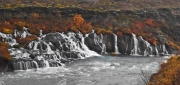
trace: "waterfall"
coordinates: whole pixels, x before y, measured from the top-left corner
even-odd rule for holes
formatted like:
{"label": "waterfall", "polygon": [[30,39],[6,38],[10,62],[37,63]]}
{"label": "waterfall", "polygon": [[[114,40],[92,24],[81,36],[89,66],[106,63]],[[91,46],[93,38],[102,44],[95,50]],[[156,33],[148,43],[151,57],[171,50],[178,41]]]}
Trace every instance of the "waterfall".
{"label": "waterfall", "polygon": [[21,33],[21,38],[24,38],[30,35],[32,35],[28,32],[28,28],[24,27],[23,28],[24,30],[22,34]]}
{"label": "waterfall", "polygon": [[101,44],[102,42],[102,50],[101,54],[107,54],[106,50],[106,46],[103,35],[101,33],[100,37],[101,35],[100,42]]}
{"label": "waterfall", "polygon": [[102,50],[101,49],[101,54],[107,54],[106,49],[105,41],[103,35],[102,34],[98,35],[95,33],[94,34],[94,43],[99,46]]}
{"label": "waterfall", "polygon": [[144,49],[145,49],[143,53],[144,53],[144,56],[151,56],[152,54],[152,48],[151,44],[142,38],[142,36],[139,36],[139,41],[142,41],[144,43],[140,45],[139,44],[139,48],[144,45]]}
{"label": "waterfall", "polygon": [[138,41],[135,34],[133,33],[132,32],[133,45],[133,49],[131,51],[132,56],[133,55],[137,55],[138,53]]}
{"label": "waterfall", "polygon": [[35,66],[35,68],[39,68],[39,66],[37,62],[33,60],[34,61],[32,61]]}
{"label": "waterfall", "polygon": [[28,28],[24,27],[23,28],[24,31],[23,32],[16,29],[14,31],[14,35],[15,37],[19,36],[20,38],[24,38],[30,35],[32,35],[28,32]]}
{"label": "waterfall", "polygon": [[155,49],[156,55],[159,55],[158,48],[157,50],[157,45],[155,45]]}
{"label": "waterfall", "polygon": [[44,43],[47,47],[47,51],[46,49],[47,53],[48,54],[54,54],[54,51],[52,51],[50,45],[46,43]]}
{"label": "waterfall", "polygon": [[119,51],[118,47],[117,46],[117,35],[113,33],[114,37],[114,42],[115,54],[120,54]]}
{"label": "waterfall", "polygon": [[167,50],[166,49],[165,45],[163,43],[162,48],[163,46],[162,50],[164,55],[168,55],[169,54]]}
{"label": "waterfall", "polygon": [[85,46],[84,39],[89,36],[89,34],[85,34],[85,37],[83,37],[83,34],[79,32],[78,34],[81,39],[81,43],[82,49],[86,52],[87,52],[86,56],[94,56],[92,55],[97,56],[98,56],[100,55],[95,52],[90,50],[89,49],[86,45]]}
{"label": "waterfall", "polygon": [[7,34],[0,32],[0,36],[2,37],[2,41],[9,44],[11,46],[15,45],[16,43],[17,45],[16,39],[14,39],[12,34]]}
{"label": "waterfall", "polygon": [[[42,30],[40,30],[40,35],[37,40],[33,41],[30,42],[26,48],[14,48],[12,47],[8,49],[13,57],[13,65],[16,70],[21,70],[34,69],[46,67],[56,67],[61,66],[66,62],[71,62],[72,60],[81,59],[92,56],[100,56],[95,51],[91,50],[87,47],[86,42],[85,40],[88,39],[92,40],[92,44],[96,46],[97,46],[98,52],[102,54],[106,54],[106,53],[111,51],[112,49],[112,53],[114,50],[116,54],[119,54],[120,48],[118,48],[119,44],[121,47],[121,43],[120,43],[116,34],[111,35],[107,35],[103,34],[97,35],[93,29],[92,33],[88,34],[83,34],[80,32],[76,33],[72,32],[62,33],[55,32],[57,33],[42,34]],[[138,55],[138,54],[146,56],[155,55],[153,54],[159,55],[159,53],[165,54],[169,54],[168,53],[164,44],[161,44],[161,46],[157,45],[152,45],[141,37],[141,36],[137,39],[135,34],[133,33],[132,32],[132,37],[128,36],[124,36],[122,39],[122,45],[125,45],[123,49],[123,52],[125,49],[125,53],[133,55]],[[23,32],[22,32],[15,29],[14,34],[14,36],[10,34],[8,34],[0,33],[0,37],[1,35],[3,39],[3,41],[10,43],[11,45],[16,44],[17,44],[15,39],[12,37],[16,36],[15,37],[19,36],[22,38],[24,38],[30,35],[31,35],[25,27]],[[114,38],[112,39],[106,39],[108,38]],[[112,41],[113,43],[109,42]],[[107,52],[106,50],[107,47]]]}
{"label": "waterfall", "polygon": [[43,60],[45,65],[45,67],[50,67],[49,62],[47,60]]}

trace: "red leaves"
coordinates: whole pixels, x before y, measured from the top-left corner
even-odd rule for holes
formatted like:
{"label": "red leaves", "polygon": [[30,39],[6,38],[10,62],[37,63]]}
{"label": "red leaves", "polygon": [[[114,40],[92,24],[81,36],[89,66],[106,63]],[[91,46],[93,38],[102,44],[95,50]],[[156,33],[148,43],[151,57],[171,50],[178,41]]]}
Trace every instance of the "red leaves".
{"label": "red leaves", "polygon": [[28,36],[24,38],[21,38],[17,37],[16,39],[19,44],[25,46],[30,42],[34,40],[37,40],[38,39],[37,36],[31,35],[32,36]]}
{"label": "red leaves", "polygon": [[140,30],[144,28],[146,26],[154,27],[155,25],[155,21],[152,19],[146,19],[145,22],[137,22],[135,23],[135,27]]}
{"label": "red leaves", "polygon": [[7,48],[9,45],[7,43],[1,42],[0,43],[0,59],[5,60],[11,61],[12,60],[12,56],[11,58],[10,53]]}
{"label": "red leaves", "polygon": [[[91,32],[93,27],[92,27],[91,23],[86,23],[82,24],[82,25],[80,29],[79,29],[82,33],[87,34],[85,33],[90,33]],[[83,33],[83,31],[84,31],[84,32]]]}
{"label": "red leaves", "polygon": [[147,39],[149,43],[154,44],[154,45],[157,44],[157,39]]}
{"label": "red leaves", "polygon": [[130,35],[133,33],[133,30],[129,28],[125,28],[121,31],[123,31],[123,33]]}
{"label": "red leaves", "polygon": [[78,14],[74,15],[73,19],[73,23],[77,26],[78,26],[78,27],[82,25],[85,21],[81,14]]}
{"label": "red leaves", "polygon": [[136,21],[135,26],[137,29],[141,29],[145,27],[143,26],[145,26],[143,22],[137,22]]}
{"label": "red leaves", "polygon": [[7,48],[8,47],[2,46],[0,46],[0,57],[1,59],[11,61],[12,60],[12,56],[11,58],[10,53]]}
{"label": "red leaves", "polygon": [[154,27],[155,26],[155,22],[151,19],[147,19],[145,23],[151,27]]}

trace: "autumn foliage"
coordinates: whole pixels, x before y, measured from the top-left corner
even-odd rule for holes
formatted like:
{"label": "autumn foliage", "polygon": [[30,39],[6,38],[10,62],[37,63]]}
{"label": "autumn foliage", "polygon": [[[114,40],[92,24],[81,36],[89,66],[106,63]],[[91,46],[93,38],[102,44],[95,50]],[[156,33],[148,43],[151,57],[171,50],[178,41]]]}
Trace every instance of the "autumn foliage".
{"label": "autumn foliage", "polygon": [[19,44],[23,46],[27,46],[29,43],[30,42],[34,40],[37,40],[38,39],[37,36],[33,35],[29,36],[28,36],[24,38],[21,38],[17,37],[16,39]]}
{"label": "autumn foliage", "polygon": [[180,50],[180,46],[177,44],[171,41],[168,41],[168,45],[174,48],[178,48],[176,49]]}
{"label": "autumn foliage", "polygon": [[91,32],[93,27],[92,27],[91,23],[89,23],[85,22],[84,17],[83,19],[82,15],[78,14],[75,14],[73,18],[73,26],[72,24],[70,28],[72,31],[76,31],[74,32],[80,31],[85,34],[86,33],[90,33]]}
{"label": "autumn foliage", "polygon": [[77,14],[73,17],[73,22],[76,26],[80,27],[81,25],[85,23],[84,17],[83,19],[82,16],[83,15]]}
{"label": "autumn foliage", "polygon": [[0,60],[6,60],[11,61],[12,60],[12,56],[11,58],[10,53],[7,48],[9,45],[6,43],[0,41]]}
{"label": "autumn foliage", "polygon": [[143,26],[145,26],[143,22],[137,22],[136,21],[135,26],[137,29],[141,29],[145,27]]}
{"label": "autumn foliage", "polygon": [[159,72],[151,76],[149,84],[148,82],[147,85],[180,85],[180,56],[174,56],[170,58],[167,62],[168,63],[165,63],[161,64],[161,68],[160,68]]}
{"label": "autumn foliage", "polygon": [[12,32],[14,31],[7,28],[4,28],[3,31],[3,33],[10,34],[14,33]]}

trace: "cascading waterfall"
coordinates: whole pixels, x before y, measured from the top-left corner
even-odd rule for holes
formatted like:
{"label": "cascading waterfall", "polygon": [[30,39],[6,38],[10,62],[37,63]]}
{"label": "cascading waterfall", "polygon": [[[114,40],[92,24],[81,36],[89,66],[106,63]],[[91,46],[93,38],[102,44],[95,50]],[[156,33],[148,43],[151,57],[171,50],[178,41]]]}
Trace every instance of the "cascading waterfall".
{"label": "cascading waterfall", "polygon": [[131,55],[138,55],[138,39],[137,39],[135,34],[133,33],[132,32],[133,45],[133,49],[131,51]]}
{"label": "cascading waterfall", "polygon": [[106,49],[106,47],[104,38],[102,34],[98,35],[95,33],[94,34],[94,40],[95,44],[99,46],[102,50],[101,49],[101,54],[107,54]]}
{"label": "cascading waterfall", "polygon": [[100,41],[101,44],[102,42],[102,50],[101,54],[104,54],[102,53],[107,54],[106,50],[106,46],[104,40],[103,41],[104,38],[102,34],[99,36],[101,36]]}
{"label": "cascading waterfall", "polygon": [[[67,34],[61,33],[52,33],[44,35],[43,36],[42,31],[40,32],[41,36],[37,38],[39,40],[31,41],[27,47],[30,49],[26,52],[21,52],[18,54],[16,55],[21,55],[21,57],[16,57],[18,56],[13,57],[18,61],[14,62],[14,66],[16,69],[17,70],[25,70],[34,68],[49,67],[53,67],[60,66],[62,65],[62,61],[68,61],[68,59],[78,58],[82,59],[86,57],[93,56],[98,56],[100,55],[95,52],[90,50],[89,49],[84,43],[84,38],[89,37],[88,36],[88,34],[84,35],[86,36],[84,37],[82,33],[79,32],[79,33],[68,32]],[[63,48],[61,51],[56,47],[52,44],[55,42],[56,42],[60,45],[57,47]],[[45,39],[45,38],[49,38],[47,37],[58,38],[60,39],[53,39],[53,41],[52,42]],[[13,54],[14,52],[15,54],[16,49],[15,50],[11,50]],[[26,62],[29,61],[31,62],[32,65],[28,65],[31,64]],[[25,59],[25,61],[21,61],[21,59]],[[64,50],[65,48],[69,50],[68,51]],[[52,50],[52,48],[54,48],[57,50]],[[56,36],[50,36],[52,35],[58,35]],[[21,50],[19,51],[24,51],[22,50]],[[33,52],[35,53],[30,53]],[[30,58],[32,57],[33,59]],[[63,47],[64,46],[66,47]]]}
{"label": "cascading waterfall", "polygon": [[81,39],[81,43],[82,49],[83,50],[88,53],[85,53],[87,57],[90,53],[91,55],[89,56],[94,56],[92,55],[96,56],[100,56],[95,52],[90,50],[89,49],[86,45],[85,46],[84,39],[89,36],[89,34],[85,34],[85,37],[83,37],[83,34],[79,32],[78,34]]}
{"label": "cascading waterfall", "polygon": [[155,49],[156,55],[159,55],[159,52],[157,48],[157,45],[155,45]]}
{"label": "cascading waterfall", "polygon": [[[80,32],[76,33],[72,32],[64,33],[56,33],[42,34],[42,29],[40,32],[40,37],[39,35],[38,40],[32,41],[28,44],[27,49],[23,48],[10,48],[9,50],[11,54],[13,57],[13,65],[16,71],[17,70],[24,70],[41,68],[46,67],[56,67],[61,66],[66,62],[71,62],[71,60],[76,59],[82,59],[86,57],[93,56],[98,56],[100,55],[89,49],[85,43],[85,39],[89,39],[88,38],[90,34],[94,43],[94,44],[100,47],[101,54],[106,54],[106,45],[109,45],[107,42],[109,36],[114,38],[113,44],[110,44],[111,45],[113,46],[112,53],[114,50],[117,55],[121,52],[118,47],[120,43],[118,43],[119,41],[118,42],[119,36],[118,38],[116,34],[113,34],[113,36],[109,35],[106,35],[102,34],[98,35],[92,31],[92,33],[88,34],[83,34]],[[137,39],[135,34],[133,32],[131,38],[130,36],[122,38],[123,43],[121,44],[125,45],[124,47],[125,53],[129,53],[132,55],[139,55],[137,54],[148,56],[153,55],[155,52],[155,55],[159,55],[159,53],[164,54],[168,54],[168,52],[164,44],[156,45],[152,45],[141,37],[141,36]],[[3,39],[4,42],[7,42],[13,46],[13,45],[18,44],[14,38],[20,36],[18,37],[24,38],[32,34],[28,33],[28,28],[23,27],[24,31],[19,31],[15,29],[14,32],[14,37],[12,34],[8,34],[0,33],[0,35]],[[108,48],[108,53],[109,51],[109,46]]]}
{"label": "cascading waterfall", "polygon": [[[144,55],[145,56],[151,56],[152,54],[152,48],[151,44],[143,39],[142,36],[139,36],[139,40],[143,42],[142,46],[143,44],[145,49],[144,52],[143,51]],[[141,46],[140,44],[139,47]]]}
{"label": "cascading waterfall", "polygon": [[16,39],[14,39],[12,34],[5,34],[1,32],[0,33],[1,38],[2,36],[2,41],[6,43],[7,43],[12,46],[16,44],[17,44]]}
{"label": "cascading waterfall", "polygon": [[162,50],[164,55],[168,55],[169,54],[167,50],[166,49],[165,45],[163,43],[162,48]]}
{"label": "cascading waterfall", "polygon": [[117,35],[113,33],[114,37],[114,42],[115,54],[120,54],[119,51],[118,47],[117,46]]}

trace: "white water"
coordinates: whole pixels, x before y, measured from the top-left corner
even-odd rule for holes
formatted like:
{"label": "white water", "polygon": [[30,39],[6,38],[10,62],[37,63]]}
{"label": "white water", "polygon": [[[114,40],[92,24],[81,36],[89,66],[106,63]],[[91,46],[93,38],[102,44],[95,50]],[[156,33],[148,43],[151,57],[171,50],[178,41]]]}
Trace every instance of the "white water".
{"label": "white water", "polygon": [[66,67],[60,67],[40,68],[32,70],[21,71],[17,71],[13,73],[4,73],[0,74],[0,81],[2,81],[8,84],[9,85],[144,85],[144,84],[141,78],[141,70],[142,70],[149,73],[150,75],[158,71],[159,66],[159,62],[165,61],[168,58],[158,57],[153,57],[133,56],[125,56],[121,55],[119,56],[104,56],[94,57],[88,58],[84,60],[75,61],[69,64],[66,64]]}
{"label": "white water", "polygon": [[[71,55],[76,55],[70,52],[76,52],[78,57],[77,59],[83,59],[87,57],[96,56],[100,56],[96,52],[92,51],[85,45],[84,40],[89,34],[84,35],[81,33],[76,34],[72,32],[68,32],[67,34],[61,33],[53,33],[58,35],[52,36],[60,40],[57,40],[61,47],[66,46],[67,50],[70,54],[70,55],[60,56],[61,52],[65,50],[63,48],[60,52],[57,48],[56,51],[52,51],[53,46],[51,42],[47,42],[44,38],[50,34],[43,35],[41,29],[40,33],[40,37],[38,37],[38,40],[30,42],[28,46],[31,50],[21,49],[23,48],[17,49],[13,48],[9,49],[11,53],[14,57],[13,58],[18,62],[14,63],[18,70],[22,70],[17,72],[13,73],[2,74],[2,78],[0,80],[4,81],[8,83],[8,85],[59,85],[63,84],[68,85],[107,85],[111,84],[116,85],[142,85],[142,80],[140,76],[141,69],[147,71],[151,74],[157,71],[158,67],[158,62],[168,59],[166,58],[162,58],[135,56],[128,56],[124,57],[124,56],[119,57],[111,56],[105,56],[89,58],[84,60],[80,60],[77,62],[68,62],[71,64],[67,64],[66,67],[60,67],[58,66],[63,65],[60,59],[64,58],[73,59]],[[131,40],[131,44],[128,44],[128,39],[126,42],[126,50],[131,49],[131,55],[138,55],[138,50],[140,47],[138,43],[138,39],[137,39],[135,34],[132,34]],[[102,34],[98,35],[94,32],[94,43],[102,48],[101,54],[106,54],[106,39]],[[153,49],[147,41],[141,39],[145,44],[147,48],[143,51],[145,55],[152,55],[152,50],[156,50],[156,54],[159,54],[157,46],[156,45]],[[4,41],[13,45],[17,43],[15,42],[12,35],[0,33],[0,36],[2,36]],[[25,27],[23,32],[18,32],[16,29],[15,36],[19,36],[23,38],[30,35]],[[119,54],[117,39],[117,35],[114,34],[114,48],[116,54]],[[37,57],[36,55],[35,59],[30,58],[30,52],[37,52]],[[161,48],[164,53],[167,51],[164,45],[162,45]],[[57,38],[61,36],[63,38]],[[21,71],[25,69],[27,71]],[[38,52],[42,51],[45,53]]]}
{"label": "white water", "polygon": [[132,37],[133,41],[133,46],[134,46],[131,52],[132,55],[138,55],[138,39],[137,39],[135,34],[133,32],[132,35],[133,39]]}
{"label": "white water", "polygon": [[0,37],[4,38],[1,40],[6,43],[9,43],[10,46],[12,46],[16,44],[17,44],[16,39],[14,39],[12,34],[5,34],[1,32],[0,33]]}
{"label": "white water", "polygon": [[106,49],[106,47],[103,35],[102,34],[98,35],[95,33],[94,34],[94,43],[100,47],[102,49],[101,54],[107,54]]}
{"label": "white water", "polygon": [[119,51],[118,47],[117,46],[117,35],[116,34],[112,34],[114,35],[114,40],[115,50],[115,54],[120,54]]}

